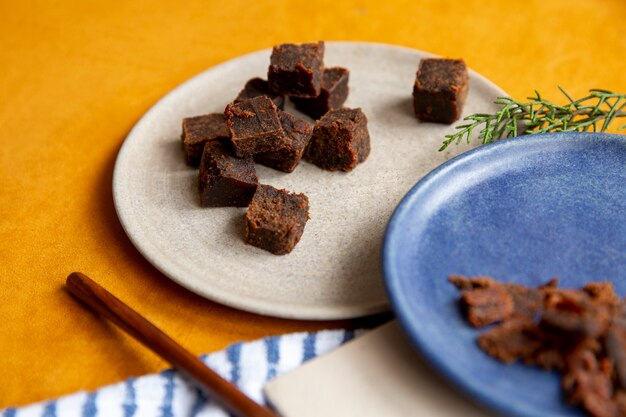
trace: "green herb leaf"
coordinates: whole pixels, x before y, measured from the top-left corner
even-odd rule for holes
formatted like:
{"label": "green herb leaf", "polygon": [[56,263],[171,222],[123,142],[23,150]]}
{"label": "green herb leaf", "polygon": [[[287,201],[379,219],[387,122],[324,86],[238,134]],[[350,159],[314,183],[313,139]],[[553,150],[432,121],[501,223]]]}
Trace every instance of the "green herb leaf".
{"label": "green herb leaf", "polygon": [[[470,144],[473,129],[480,128],[478,138],[483,144],[518,135],[563,131],[605,131],[614,120],[618,118],[626,117],[626,94],[620,94],[601,89],[591,89],[588,96],[575,100],[560,86],[558,88],[568,101],[566,105],[559,105],[547,100],[543,99],[538,91],[525,102],[517,101],[509,97],[499,97],[493,102],[501,107],[495,114],[478,113],[468,116],[463,119],[467,123],[457,126],[454,133],[446,135],[439,151],[443,151],[452,143],[459,144],[464,138]],[[618,130],[626,128],[626,125],[618,126]]]}

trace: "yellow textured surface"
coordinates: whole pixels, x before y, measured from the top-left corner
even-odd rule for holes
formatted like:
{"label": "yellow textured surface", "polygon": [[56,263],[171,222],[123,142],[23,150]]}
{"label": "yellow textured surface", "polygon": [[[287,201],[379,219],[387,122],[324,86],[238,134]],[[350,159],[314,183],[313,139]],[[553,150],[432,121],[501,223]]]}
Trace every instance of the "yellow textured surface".
{"label": "yellow textured surface", "polygon": [[219,62],[278,43],[322,40],[363,40],[399,44],[450,57],[463,57],[470,66],[519,99],[537,90],[560,101],[556,86],[561,85],[577,96],[596,86],[626,93],[626,38],[622,29],[626,8],[624,0],[492,1],[465,0],[355,1],[160,1],[0,1],[0,276],[0,407],[24,404],[150,372],[165,367],[162,361],[104,321],[87,312],[62,290],[66,275],[73,270],[82,270],[140,311],[196,353],[215,351],[234,341],[299,330],[317,329],[338,323],[309,323],[268,318],[240,312],[209,302],[173,284],[147,263],[128,241],[116,217],[111,196],[111,178],[115,157],[130,128],[157,99],[191,76]]}

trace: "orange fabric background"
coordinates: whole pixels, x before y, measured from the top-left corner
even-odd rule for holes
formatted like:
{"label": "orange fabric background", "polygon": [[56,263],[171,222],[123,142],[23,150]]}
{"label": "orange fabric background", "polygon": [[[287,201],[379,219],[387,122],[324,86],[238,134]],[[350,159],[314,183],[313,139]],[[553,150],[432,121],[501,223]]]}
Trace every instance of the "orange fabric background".
{"label": "orange fabric background", "polygon": [[355,323],[311,323],[262,317],[230,309],[200,298],[170,282],[141,257],[124,234],[115,214],[111,194],[111,176],[116,155],[130,128],[156,100],[189,77],[219,62],[278,43],[320,40],[363,40],[399,44],[450,57],[464,57],[468,64],[517,98],[527,97],[536,89],[559,101],[558,84],[577,97],[595,86],[626,93],[626,37],[623,30],[626,6],[623,0],[572,1],[568,0],[492,1],[467,0],[351,1],[310,0],[306,1],[162,1],[134,0],[115,2],[74,0],[36,2],[0,0],[0,318],[0,407],[20,405],[154,371],[167,366],[158,358],[71,299],[61,288],[68,273],[77,269],[87,273],[198,354],[217,350],[232,342],[274,334]]}

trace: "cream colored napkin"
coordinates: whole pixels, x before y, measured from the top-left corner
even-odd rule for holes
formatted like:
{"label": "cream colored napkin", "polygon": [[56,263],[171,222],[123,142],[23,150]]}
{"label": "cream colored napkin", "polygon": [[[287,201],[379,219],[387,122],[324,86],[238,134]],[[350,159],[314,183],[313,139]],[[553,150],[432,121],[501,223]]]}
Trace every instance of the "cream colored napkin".
{"label": "cream colored napkin", "polygon": [[467,417],[490,416],[494,415],[474,404],[451,387],[429,367],[409,343],[396,321],[392,321],[354,340],[324,356],[313,359],[295,370],[277,377],[266,385],[265,394],[271,404],[285,417],[397,417],[406,416]]}

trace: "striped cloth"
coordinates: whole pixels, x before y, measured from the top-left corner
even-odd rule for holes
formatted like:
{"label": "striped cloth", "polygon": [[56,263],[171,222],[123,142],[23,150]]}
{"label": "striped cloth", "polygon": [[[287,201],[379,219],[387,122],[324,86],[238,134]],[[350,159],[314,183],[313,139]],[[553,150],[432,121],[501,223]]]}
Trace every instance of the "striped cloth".
{"label": "striped cloth", "polygon": [[[195,387],[187,378],[170,369],[163,372],[130,379],[89,392],[82,391],[57,399],[34,404],[20,408],[8,408],[0,411],[1,417],[197,417],[228,417],[228,415]],[[201,360],[216,372],[236,385],[255,401],[265,404],[265,400],[262,390],[266,382],[279,375],[294,369],[311,358],[324,354],[350,340],[363,331],[333,330],[314,333],[299,333],[270,337],[252,342],[234,344],[222,351],[201,356]]]}

